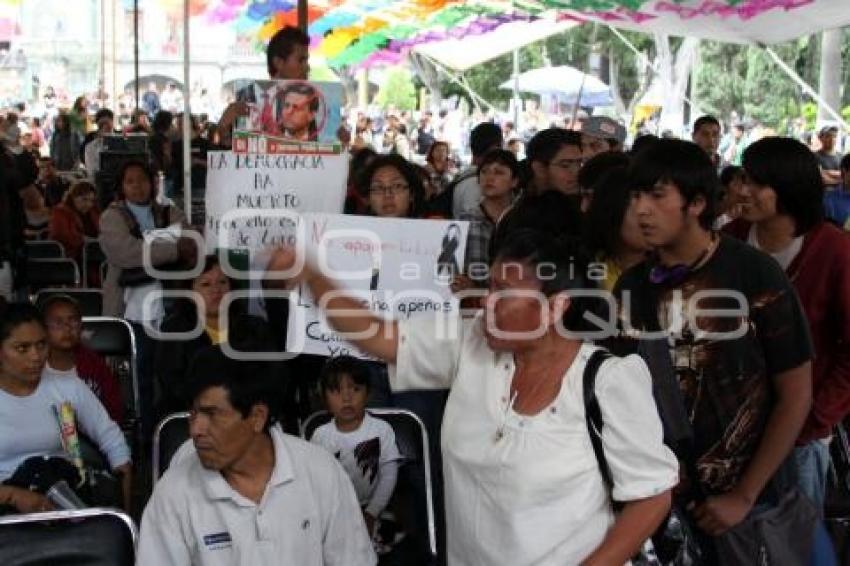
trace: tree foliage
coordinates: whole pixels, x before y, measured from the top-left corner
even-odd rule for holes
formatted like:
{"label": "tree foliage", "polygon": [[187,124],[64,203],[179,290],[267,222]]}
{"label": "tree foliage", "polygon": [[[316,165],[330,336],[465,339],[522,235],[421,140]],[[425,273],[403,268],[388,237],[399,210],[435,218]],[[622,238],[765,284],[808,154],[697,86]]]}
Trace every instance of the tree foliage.
{"label": "tree foliage", "polygon": [[410,71],[402,67],[397,67],[388,72],[385,82],[376,95],[376,101],[381,107],[386,108],[391,106],[401,110],[414,110],[417,100],[416,92]]}
{"label": "tree foliage", "polygon": [[[781,131],[789,121],[802,116],[804,104],[813,102],[793,80],[785,75],[762,48],[750,45],[727,44],[711,41],[701,41],[695,83],[691,88],[691,93],[701,111],[713,114],[726,121],[735,113],[740,119],[752,119]],[[651,35],[635,32],[619,32],[639,53],[635,51],[604,25],[580,25],[545,40],[520,49],[520,72],[526,71],[550,63],[554,65],[570,65],[588,73],[590,54],[595,51],[601,55],[600,78],[613,86],[615,99],[621,99],[620,112],[626,111],[635,95],[640,95],[652,76],[652,71],[647,70],[645,61],[655,61],[658,55],[656,43]],[[512,95],[511,91],[499,89],[499,85],[511,78],[513,71],[513,55],[508,53],[465,72],[465,79],[473,90],[500,109],[505,110]],[[774,51],[809,84],[817,89],[820,60],[820,37],[816,35],[773,46]],[[850,106],[850,64],[844,64],[842,76],[842,106]],[[463,88],[443,77],[442,90],[444,96],[458,95],[469,98]],[[843,34],[842,61],[850,61],[850,28]],[[682,44],[681,38],[670,38],[670,50],[675,53]]]}

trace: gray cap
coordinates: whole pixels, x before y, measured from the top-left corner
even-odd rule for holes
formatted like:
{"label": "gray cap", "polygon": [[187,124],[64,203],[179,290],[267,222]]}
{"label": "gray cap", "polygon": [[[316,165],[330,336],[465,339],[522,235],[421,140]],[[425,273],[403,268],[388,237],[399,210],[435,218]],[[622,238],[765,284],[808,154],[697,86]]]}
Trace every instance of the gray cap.
{"label": "gray cap", "polygon": [[616,139],[619,144],[623,144],[627,136],[627,132],[625,127],[614,119],[603,116],[591,116],[582,120],[581,125],[581,133],[592,136],[605,139]]}

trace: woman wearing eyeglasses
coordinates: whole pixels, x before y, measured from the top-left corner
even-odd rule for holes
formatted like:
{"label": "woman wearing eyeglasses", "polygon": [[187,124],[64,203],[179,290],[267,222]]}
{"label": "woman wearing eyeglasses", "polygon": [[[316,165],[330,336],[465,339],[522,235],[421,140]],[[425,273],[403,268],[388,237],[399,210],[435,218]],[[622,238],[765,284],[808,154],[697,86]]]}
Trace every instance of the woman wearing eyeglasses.
{"label": "woman wearing eyeglasses", "polygon": [[363,185],[368,194],[368,204],[370,214],[380,217],[395,218],[416,218],[420,217],[423,205],[424,192],[422,182],[413,165],[399,155],[380,155],[372,161],[364,173],[364,181]]}

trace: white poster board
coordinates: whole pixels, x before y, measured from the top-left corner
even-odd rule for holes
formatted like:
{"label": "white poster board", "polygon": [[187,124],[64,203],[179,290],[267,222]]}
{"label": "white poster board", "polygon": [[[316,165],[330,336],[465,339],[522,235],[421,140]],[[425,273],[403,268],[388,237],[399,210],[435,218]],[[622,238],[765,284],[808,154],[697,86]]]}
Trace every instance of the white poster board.
{"label": "white poster board", "polygon": [[205,230],[207,253],[211,253],[217,248],[255,251],[272,246],[292,242],[295,235],[295,220],[298,214],[306,212],[342,212],[345,197],[348,162],[347,154],[239,154],[229,151],[217,151],[208,153],[207,189],[205,197],[206,213]]}
{"label": "white poster board", "polygon": [[[463,268],[468,230],[468,222],[434,220],[394,219],[344,215],[308,214],[302,216],[307,255],[316,258],[319,264],[329,267],[329,276],[348,293],[356,296],[376,314],[398,320],[442,312],[458,312],[459,306],[449,287],[452,274]],[[307,289],[302,286],[291,299],[287,333],[287,351],[332,356],[345,354],[365,358],[364,354],[332,330]]]}

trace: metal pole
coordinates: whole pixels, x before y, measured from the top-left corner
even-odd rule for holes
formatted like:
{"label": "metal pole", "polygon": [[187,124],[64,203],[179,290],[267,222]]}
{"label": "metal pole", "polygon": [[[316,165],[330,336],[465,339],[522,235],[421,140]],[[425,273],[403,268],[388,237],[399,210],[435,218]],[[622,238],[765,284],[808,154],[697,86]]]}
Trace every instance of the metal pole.
{"label": "metal pole", "polygon": [[139,73],[139,19],[138,0],[133,0],[133,4],[134,54],[134,63],[135,107],[140,108],[140,96]]}
{"label": "metal pole", "polygon": [[116,6],[116,0],[111,0],[110,6],[111,10],[110,26],[111,36],[111,68],[112,86],[111,90],[113,94],[113,100],[117,101],[119,97],[118,86],[117,57],[117,44],[116,29],[117,25]]}
{"label": "metal pole", "polygon": [[[100,58],[99,81],[104,92],[107,91],[105,74],[106,72],[106,32],[107,28],[106,21],[106,4],[107,0],[100,0],[100,18],[101,22],[100,31]],[[113,106],[117,109],[116,102],[113,97],[112,102],[115,106]]]}
{"label": "metal pole", "polygon": [[184,206],[187,222],[191,225],[191,159],[192,155],[191,148],[192,131],[190,99],[191,95],[190,84],[190,25],[189,0],[184,0],[183,37],[184,41],[183,50],[183,99],[184,103],[183,108],[182,133],[183,172]]}
{"label": "metal pole", "polygon": [[583,73],[581,82],[577,97],[571,114],[571,120],[570,125],[571,129],[574,129],[577,117],[581,99],[587,75],[586,73]]}
{"label": "metal pole", "polygon": [[308,0],[298,0],[297,8],[298,12],[298,27],[302,30],[306,32],[308,27]]}
{"label": "metal pole", "polygon": [[[520,131],[519,122],[519,108],[520,104],[519,83],[520,66],[519,57],[519,50],[515,49],[513,52],[513,77],[514,81],[513,86],[513,91],[514,109],[513,113],[514,131]],[[504,140],[506,143],[510,140]]]}
{"label": "metal pole", "polygon": [[823,97],[802,79],[798,73],[784,62],[775,52],[771,47],[764,45],[760,45],[779,67],[791,78],[829,114],[833,118],[843,127],[845,131],[850,131],[850,126],[840,113],[835,110]]}

